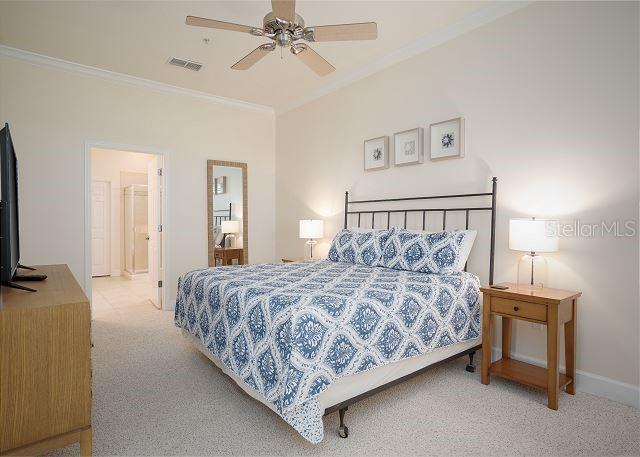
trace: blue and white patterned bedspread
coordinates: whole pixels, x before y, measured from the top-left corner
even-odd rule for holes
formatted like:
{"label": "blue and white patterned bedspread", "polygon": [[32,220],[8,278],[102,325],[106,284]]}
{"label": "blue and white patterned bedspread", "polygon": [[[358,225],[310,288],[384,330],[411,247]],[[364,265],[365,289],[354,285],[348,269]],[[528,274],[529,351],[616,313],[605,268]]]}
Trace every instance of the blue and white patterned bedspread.
{"label": "blue and white patterned bedspread", "polygon": [[327,261],[299,263],[252,265],[237,267],[219,267],[189,272],[180,278],[175,313],[175,324],[197,337],[205,347],[246,383],[264,396],[287,422],[312,443],[321,442],[323,435],[322,412],[317,396],[336,379],[477,337],[480,333],[479,280],[470,273],[438,275]]}

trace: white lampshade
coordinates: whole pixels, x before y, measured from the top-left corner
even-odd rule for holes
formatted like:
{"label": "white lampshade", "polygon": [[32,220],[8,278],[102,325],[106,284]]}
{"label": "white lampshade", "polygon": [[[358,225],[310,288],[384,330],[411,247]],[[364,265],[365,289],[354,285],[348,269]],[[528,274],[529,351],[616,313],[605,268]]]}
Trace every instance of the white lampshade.
{"label": "white lampshade", "polygon": [[305,239],[317,239],[323,237],[323,220],[300,220],[299,225],[299,237]]}
{"label": "white lampshade", "polygon": [[222,233],[238,233],[240,230],[240,222],[236,220],[230,220],[226,221],[222,221],[221,228]]}
{"label": "white lampshade", "polygon": [[511,219],[509,226],[509,247],[511,250],[531,252],[553,252],[558,251],[558,239],[556,227],[558,221],[547,219]]}

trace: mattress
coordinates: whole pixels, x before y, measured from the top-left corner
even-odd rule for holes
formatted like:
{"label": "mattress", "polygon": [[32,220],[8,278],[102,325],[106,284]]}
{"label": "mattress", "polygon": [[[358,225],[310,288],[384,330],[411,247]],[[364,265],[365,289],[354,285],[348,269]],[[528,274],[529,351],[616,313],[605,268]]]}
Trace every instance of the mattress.
{"label": "mattress", "polygon": [[[478,278],[468,273],[437,275],[326,261],[300,263],[253,265],[191,271],[179,279],[175,323],[198,340],[209,356],[244,388],[280,415],[304,437],[315,444],[323,439],[322,418],[324,409],[346,393],[370,390],[368,386],[393,376],[403,370],[415,371],[416,364],[432,364],[420,357],[447,349],[457,354],[459,345],[475,345],[480,334],[480,307]],[[375,373],[369,377],[360,375]]]}

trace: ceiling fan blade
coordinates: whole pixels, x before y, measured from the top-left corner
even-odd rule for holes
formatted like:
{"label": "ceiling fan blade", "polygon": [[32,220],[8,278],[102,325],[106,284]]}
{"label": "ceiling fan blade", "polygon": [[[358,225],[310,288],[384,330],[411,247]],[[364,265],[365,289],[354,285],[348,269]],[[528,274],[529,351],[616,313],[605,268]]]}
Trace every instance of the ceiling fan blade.
{"label": "ceiling fan blade", "polygon": [[293,52],[301,61],[317,74],[320,76],[325,76],[334,71],[336,69],[330,63],[308,46],[302,44],[295,50],[298,52]]}
{"label": "ceiling fan blade", "polygon": [[218,29],[228,30],[240,32],[250,33],[255,27],[210,19],[192,16],[187,16],[186,21],[187,25],[211,28]]}
{"label": "ceiling fan blade", "polygon": [[278,18],[286,20],[290,22],[295,22],[295,0],[272,0],[272,4],[273,14]]}
{"label": "ceiling fan blade", "polygon": [[260,46],[251,52],[233,65],[231,68],[237,70],[246,70],[250,68],[269,53],[275,49],[275,43],[271,43],[269,44],[264,44]]}
{"label": "ceiling fan blade", "polygon": [[369,22],[365,23],[359,23],[332,25],[316,26],[307,28],[313,30],[313,37],[310,41],[322,42],[325,41],[339,41],[362,40],[375,40],[377,37],[377,24],[374,22]]}

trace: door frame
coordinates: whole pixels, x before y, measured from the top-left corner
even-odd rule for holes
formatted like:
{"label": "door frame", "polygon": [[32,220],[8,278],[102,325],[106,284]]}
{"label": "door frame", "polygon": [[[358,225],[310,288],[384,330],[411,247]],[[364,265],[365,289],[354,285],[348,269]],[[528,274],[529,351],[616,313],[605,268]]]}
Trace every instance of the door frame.
{"label": "door frame", "polygon": [[[112,221],[111,215],[112,209],[112,184],[111,180],[99,177],[91,177],[91,185],[94,182],[103,182],[107,184],[107,210],[106,231],[107,244],[108,246],[106,259],[107,257],[108,272],[106,276],[112,276],[111,260],[112,238],[112,229],[111,225]],[[91,276],[93,279],[93,266],[91,262]],[[91,213],[89,213],[89,224],[91,221]],[[90,205],[91,205],[91,190],[90,192]],[[91,245],[90,250],[92,251]]]}
{"label": "door frame", "polygon": [[159,155],[163,157],[163,192],[161,201],[163,218],[163,234],[161,246],[162,252],[162,264],[164,274],[162,292],[162,310],[171,310],[174,306],[169,306],[167,281],[170,271],[168,267],[170,256],[168,238],[167,234],[170,233],[170,210],[169,203],[170,187],[169,183],[170,169],[170,152],[161,148],[131,145],[101,141],[85,141],[84,150],[84,290],[91,304],[92,296],[92,280],[91,226],[90,222],[91,214],[91,153],[93,149],[108,149],[136,153],[141,153]]}

